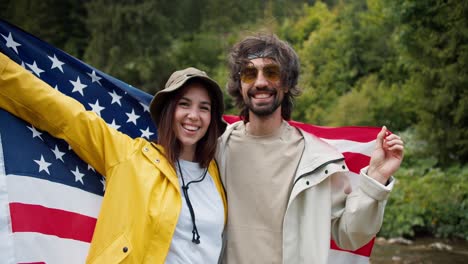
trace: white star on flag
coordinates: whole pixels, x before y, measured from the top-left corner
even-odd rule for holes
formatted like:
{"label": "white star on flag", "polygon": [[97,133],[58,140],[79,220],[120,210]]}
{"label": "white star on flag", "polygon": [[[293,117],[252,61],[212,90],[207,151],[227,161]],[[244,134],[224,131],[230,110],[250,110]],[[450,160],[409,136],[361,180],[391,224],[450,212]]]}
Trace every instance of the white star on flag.
{"label": "white star on flag", "polygon": [[87,169],[89,170],[93,170],[91,171],[95,172],[95,170],[92,166],[88,164]]}
{"label": "white star on flag", "polygon": [[87,87],[87,85],[81,83],[79,76],[78,76],[76,81],[71,81],[70,79],[70,83],[72,83],[73,87],[72,93],[73,92],[78,92],[83,96],[84,96],[83,91],[83,89]]}
{"label": "white star on flag", "polygon": [[108,124],[109,126],[117,130],[121,127],[121,126],[115,123],[115,119],[113,119],[111,124]]}
{"label": "white star on flag", "polygon": [[106,182],[104,177],[101,177],[103,178],[99,181],[102,183],[103,187],[103,191],[105,191],[106,187]]}
{"label": "white star on flag", "polygon": [[141,137],[144,137],[148,139],[151,138],[149,137],[155,133],[151,132],[150,133],[149,126],[145,129],[147,130],[140,129],[140,130],[142,133]]}
{"label": "white star on flag", "polygon": [[143,103],[139,102],[139,104],[144,108],[142,109],[146,112],[149,112],[149,106]]}
{"label": "white star on flag", "polygon": [[87,73],[87,74],[91,79],[92,83],[96,82],[100,85],[102,86],[102,83],[101,85],[100,81],[102,78],[96,75],[95,71],[93,69],[92,73]]}
{"label": "white star on flag", "polygon": [[33,61],[33,64],[30,64],[26,63],[27,66],[31,69],[33,73],[37,75],[39,77],[41,76],[39,75],[45,71],[41,69],[37,66],[37,65],[35,61]]}
{"label": "white star on flag", "polygon": [[112,93],[108,92],[108,93],[112,98],[111,104],[117,103],[120,107],[121,105],[120,99],[123,97],[119,95],[114,91],[116,90],[113,90]]}
{"label": "white star on flag", "polygon": [[62,65],[66,64],[62,62],[56,57],[55,53],[53,57],[49,56],[48,57],[52,62],[52,64],[51,69],[58,68],[62,73],[64,72],[62,66]]}
{"label": "white star on flag", "polygon": [[95,104],[90,104],[92,103],[87,104],[91,107],[91,110],[97,114],[99,116],[101,116],[101,111],[105,109],[106,108],[99,105],[99,100],[97,99]]}
{"label": "white star on flag", "polygon": [[76,182],[80,181],[84,186],[83,177],[86,175],[82,173],[79,170],[78,166],[76,166],[76,170],[75,171],[71,171],[71,172],[75,177],[75,182]]}
{"label": "white star on flag", "polygon": [[137,120],[140,116],[135,114],[134,110],[133,108],[131,113],[126,113],[126,114],[128,117],[127,123],[130,123],[131,122],[135,124],[136,126],[137,124]]}
{"label": "white star on flag", "polygon": [[42,154],[40,160],[34,160],[39,166],[39,172],[44,171],[48,174],[50,175],[50,173],[48,167],[53,163],[49,163],[45,161],[43,156]]}
{"label": "white star on flag", "polygon": [[63,152],[62,152],[59,150],[57,145],[55,145],[55,149],[51,151],[54,153],[56,159],[58,159],[62,161],[63,163],[64,161],[62,157],[67,153]]}
{"label": "white star on flag", "polygon": [[17,47],[21,46],[21,44],[14,41],[12,35],[10,31],[8,36],[9,37],[7,37],[2,34],[1,33],[2,37],[6,40],[6,45],[8,48],[12,48],[18,55],[18,52]]}
{"label": "white star on flag", "polygon": [[22,67],[32,73],[33,72],[28,69],[27,68],[23,61],[22,60],[21,65]]}
{"label": "white star on flag", "polygon": [[36,129],[35,127],[31,125],[31,127],[28,126],[27,128],[32,131],[33,135],[32,136],[33,138],[38,137],[43,141],[42,136],[41,138],[42,133],[37,130]]}

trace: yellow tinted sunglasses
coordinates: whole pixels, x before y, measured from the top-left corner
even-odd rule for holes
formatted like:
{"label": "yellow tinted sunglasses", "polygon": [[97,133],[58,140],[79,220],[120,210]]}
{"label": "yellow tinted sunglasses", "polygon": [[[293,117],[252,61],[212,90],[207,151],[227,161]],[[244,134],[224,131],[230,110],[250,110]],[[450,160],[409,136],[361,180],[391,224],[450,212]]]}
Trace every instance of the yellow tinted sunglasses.
{"label": "yellow tinted sunglasses", "polygon": [[252,65],[248,65],[239,72],[241,81],[245,83],[250,84],[254,82],[257,78],[259,70],[262,70],[263,74],[263,75],[268,81],[275,82],[280,80],[281,76],[281,71],[279,65],[275,64],[269,64],[260,69],[258,69]]}

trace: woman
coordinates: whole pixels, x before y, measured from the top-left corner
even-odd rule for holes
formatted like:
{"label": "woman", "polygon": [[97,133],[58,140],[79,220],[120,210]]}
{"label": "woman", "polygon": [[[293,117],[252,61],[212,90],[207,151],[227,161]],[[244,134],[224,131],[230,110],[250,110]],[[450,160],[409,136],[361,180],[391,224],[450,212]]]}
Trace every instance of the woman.
{"label": "woman", "polygon": [[[221,250],[221,236],[226,220],[226,201],[214,157],[217,139],[225,129],[225,124],[222,120],[223,100],[220,87],[202,71],[192,68],[174,72],[169,79],[164,89],[157,93],[151,103],[150,112],[158,127],[159,138],[157,143],[149,142],[142,138],[133,139],[110,127],[94,113],[86,110],[79,102],[62,94],[35,77],[0,52],[0,107],[58,138],[64,139],[80,157],[106,178],[106,190],[86,263],[217,263]],[[55,112],[60,115],[48,115]]]}

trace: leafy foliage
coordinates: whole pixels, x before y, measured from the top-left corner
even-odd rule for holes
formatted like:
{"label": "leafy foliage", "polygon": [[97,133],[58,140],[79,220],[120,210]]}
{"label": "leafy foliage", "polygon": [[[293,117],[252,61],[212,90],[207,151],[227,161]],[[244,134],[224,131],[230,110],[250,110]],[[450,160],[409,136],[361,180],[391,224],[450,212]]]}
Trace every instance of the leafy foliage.
{"label": "leafy foliage", "polygon": [[468,78],[466,72],[468,60],[468,3],[464,1],[449,0],[445,1],[434,0],[426,1],[395,0],[390,2],[389,11],[398,22],[398,28],[396,32],[398,49],[402,63],[405,67],[408,74],[403,85],[404,89],[408,89],[411,93],[416,113],[419,119],[415,127],[421,137],[429,140],[432,144],[428,145],[428,151],[434,153],[442,165],[468,160],[468,114],[467,110],[468,94],[467,90]]}
{"label": "leafy foliage", "polygon": [[433,156],[428,155],[424,151],[428,142],[416,138],[413,130],[408,130],[402,134],[407,141],[404,165],[396,174],[396,184],[388,202],[380,235],[388,237],[402,236],[413,237],[419,233],[432,234],[438,237],[449,238],[459,238],[468,240],[468,166],[453,166],[443,169],[434,167],[437,161]]}
{"label": "leafy foliage", "polygon": [[40,1],[18,0],[4,0],[0,5],[0,17],[18,26],[29,32],[33,32],[39,37],[77,57],[82,57],[88,41],[89,32],[84,22],[86,18],[86,11],[83,4],[79,1],[67,0],[48,0]]}
{"label": "leafy foliage", "polygon": [[451,167],[447,170],[419,167],[408,169],[402,169],[398,174],[398,181],[394,191],[390,197],[386,211],[382,229],[380,233],[384,236],[407,236],[414,237],[417,231],[433,234],[438,237],[449,238],[455,237],[468,240],[468,197],[466,191],[468,188],[468,184],[466,180],[468,176],[468,167]]}

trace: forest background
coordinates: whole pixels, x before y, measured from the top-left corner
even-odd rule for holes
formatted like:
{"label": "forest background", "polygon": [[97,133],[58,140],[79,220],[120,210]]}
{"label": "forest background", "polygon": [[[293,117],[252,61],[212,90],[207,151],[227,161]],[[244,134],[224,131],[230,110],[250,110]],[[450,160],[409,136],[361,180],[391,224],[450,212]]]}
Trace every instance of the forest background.
{"label": "forest background", "polygon": [[[396,176],[397,182],[388,204],[380,236],[391,237],[399,236],[412,237],[421,235],[468,240],[468,88],[468,1],[450,0],[331,0],[327,1],[275,0],[242,0],[230,1],[208,0],[87,0],[83,1],[65,0],[1,0],[0,5],[0,18],[14,24],[93,66],[132,85],[152,94],[161,88],[173,70],[193,66],[203,69],[221,84],[225,84],[227,79],[227,54],[231,45],[246,35],[259,31],[273,32],[293,45],[301,60],[300,86],[304,91],[297,100],[293,114],[293,120],[323,126],[386,126],[402,136],[406,144],[405,160]],[[226,96],[227,113],[238,114],[230,97]]]}

